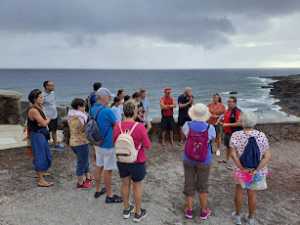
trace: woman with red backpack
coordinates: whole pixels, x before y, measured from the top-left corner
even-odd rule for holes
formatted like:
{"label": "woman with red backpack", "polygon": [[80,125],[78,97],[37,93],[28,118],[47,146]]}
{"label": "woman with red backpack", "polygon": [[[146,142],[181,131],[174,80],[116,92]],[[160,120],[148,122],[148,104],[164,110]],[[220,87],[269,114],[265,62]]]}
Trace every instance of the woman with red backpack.
{"label": "woman with red backpack", "polygon": [[193,201],[195,193],[198,192],[201,209],[200,212],[200,219],[206,220],[211,214],[211,210],[207,207],[208,197],[208,182],[210,171],[210,166],[212,162],[212,147],[211,142],[215,139],[216,135],[215,129],[213,125],[209,125],[207,122],[210,117],[210,113],[208,107],[203,104],[199,103],[194,105],[189,109],[188,113],[192,121],[186,122],[183,128],[183,132],[186,137],[185,150],[184,148],[183,161],[185,182],[184,187],[184,193],[186,197],[185,216],[188,220],[193,218]]}

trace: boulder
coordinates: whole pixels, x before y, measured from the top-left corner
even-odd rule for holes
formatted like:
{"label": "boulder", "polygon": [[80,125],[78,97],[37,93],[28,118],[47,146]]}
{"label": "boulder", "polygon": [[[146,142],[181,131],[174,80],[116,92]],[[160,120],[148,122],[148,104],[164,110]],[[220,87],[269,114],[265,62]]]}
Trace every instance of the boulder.
{"label": "boulder", "polygon": [[21,107],[20,100],[22,96],[23,95],[19,93],[14,91],[0,90],[0,124],[19,124],[21,121]]}

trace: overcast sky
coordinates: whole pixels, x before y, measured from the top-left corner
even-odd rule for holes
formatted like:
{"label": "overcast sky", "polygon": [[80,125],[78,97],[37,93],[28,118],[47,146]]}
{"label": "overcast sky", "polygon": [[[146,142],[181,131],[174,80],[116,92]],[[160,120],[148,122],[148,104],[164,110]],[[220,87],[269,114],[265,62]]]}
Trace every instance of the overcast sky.
{"label": "overcast sky", "polygon": [[264,67],[300,67],[300,0],[144,0],[7,0],[0,0],[0,68],[157,68],[213,68]]}

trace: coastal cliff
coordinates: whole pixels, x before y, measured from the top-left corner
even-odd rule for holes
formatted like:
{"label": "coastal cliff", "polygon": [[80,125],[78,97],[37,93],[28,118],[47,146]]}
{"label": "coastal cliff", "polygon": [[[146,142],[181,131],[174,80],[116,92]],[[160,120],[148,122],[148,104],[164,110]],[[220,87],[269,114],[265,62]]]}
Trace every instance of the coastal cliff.
{"label": "coastal cliff", "polygon": [[282,111],[296,116],[300,116],[300,74],[298,75],[283,76],[279,76],[271,77],[276,81],[270,84],[271,87],[270,94],[271,95],[280,101],[276,103],[276,104],[280,106]]}

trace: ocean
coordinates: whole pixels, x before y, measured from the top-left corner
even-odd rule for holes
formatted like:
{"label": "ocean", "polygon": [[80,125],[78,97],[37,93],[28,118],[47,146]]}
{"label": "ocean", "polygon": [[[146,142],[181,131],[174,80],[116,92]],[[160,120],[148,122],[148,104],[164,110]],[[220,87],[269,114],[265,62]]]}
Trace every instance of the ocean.
{"label": "ocean", "polygon": [[217,93],[221,94],[225,103],[227,99],[232,91],[237,92],[238,104],[242,110],[250,110],[256,112],[261,120],[266,122],[273,121],[285,121],[298,119],[280,111],[280,107],[274,104],[277,100],[273,98],[269,95],[269,89],[264,89],[260,87],[272,82],[269,76],[281,76],[300,73],[300,69],[206,69],[184,70],[121,70],[55,69],[0,69],[0,89],[14,90],[23,94],[23,99],[26,100],[28,94],[31,89],[38,88],[42,88],[42,84],[44,80],[50,80],[55,81],[57,101],[59,104],[68,105],[74,97],[79,97],[86,98],[92,90],[92,84],[96,81],[102,82],[103,86],[108,88],[115,93],[118,89],[123,88],[129,95],[141,88],[147,89],[151,106],[150,117],[153,118],[160,115],[159,100],[163,93],[163,87],[168,86],[173,87],[173,94],[176,99],[181,94],[186,86],[192,87],[196,102],[209,103],[213,94]]}

